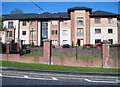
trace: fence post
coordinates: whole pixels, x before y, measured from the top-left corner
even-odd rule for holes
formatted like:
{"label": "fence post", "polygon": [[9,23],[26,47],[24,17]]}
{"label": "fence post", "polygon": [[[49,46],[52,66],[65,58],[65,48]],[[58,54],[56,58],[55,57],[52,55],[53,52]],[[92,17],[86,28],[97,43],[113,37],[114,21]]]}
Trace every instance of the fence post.
{"label": "fence post", "polygon": [[51,65],[51,40],[49,39],[45,39],[44,42],[43,54],[45,59],[45,62]]}
{"label": "fence post", "polygon": [[103,40],[102,51],[102,67],[104,68],[108,68],[109,67],[108,62],[110,54],[109,51],[110,53],[110,42],[105,40],[104,42]]}

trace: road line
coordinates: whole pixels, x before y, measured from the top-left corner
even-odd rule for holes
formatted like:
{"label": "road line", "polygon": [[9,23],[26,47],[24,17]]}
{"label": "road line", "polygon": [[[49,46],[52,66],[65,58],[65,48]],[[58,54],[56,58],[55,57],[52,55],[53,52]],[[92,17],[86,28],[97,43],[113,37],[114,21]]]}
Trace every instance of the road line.
{"label": "road line", "polygon": [[51,78],[54,80],[59,80],[57,78],[53,77]]}
{"label": "road line", "polygon": [[1,76],[3,77],[16,78],[28,79],[32,79],[41,80],[59,80],[57,79],[53,78],[55,79],[51,78],[52,79],[44,78],[37,78],[25,76],[24,77],[16,76]]}
{"label": "road line", "polygon": [[90,82],[103,83],[118,83],[120,82],[116,80],[114,81],[97,81],[93,80],[85,79],[86,81]]}

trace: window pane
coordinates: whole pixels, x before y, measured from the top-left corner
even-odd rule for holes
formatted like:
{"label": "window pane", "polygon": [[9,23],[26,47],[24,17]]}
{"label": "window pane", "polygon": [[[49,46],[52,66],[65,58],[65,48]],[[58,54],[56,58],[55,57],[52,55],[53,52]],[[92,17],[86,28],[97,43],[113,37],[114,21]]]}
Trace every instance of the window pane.
{"label": "window pane", "polygon": [[112,18],[108,18],[108,23],[112,23]]}
{"label": "window pane", "polygon": [[101,33],[101,29],[95,29],[95,34],[97,34]]}
{"label": "window pane", "polygon": [[83,25],[83,18],[77,18],[77,25],[79,26]]}
{"label": "window pane", "polygon": [[101,23],[101,22],[100,18],[95,18],[95,23]]}
{"label": "window pane", "polygon": [[108,33],[113,33],[113,29],[108,29]]}
{"label": "window pane", "polygon": [[101,39],[95,39],[95,43],[101,43]]}

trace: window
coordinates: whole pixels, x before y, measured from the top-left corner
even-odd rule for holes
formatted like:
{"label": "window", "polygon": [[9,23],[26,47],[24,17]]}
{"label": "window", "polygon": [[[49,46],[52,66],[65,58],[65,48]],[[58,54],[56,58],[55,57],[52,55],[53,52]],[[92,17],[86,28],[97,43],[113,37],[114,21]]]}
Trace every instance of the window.
{"label": "window", "polygon": [[95,29],[95,34],[100,34],[101,33],[101,29]]}
{"label": "window", "polygon": [[58,25],[58,21],[52,21],[52,25]]}
{"label": "window", "polygon": [[83,25],[83,18],[77,18],[77,25],[79,26]]}
{"label": "window", "polygon": [[101,23],[101,22],[100,18],[95,18],[95,23]]}
{"label": "window", "polygon": [[52,44],[54,45],[58,45],[58,41],[56,40],[52,40]]}
{"label": "window", "polygon": [[43,22],[42,23],[42,38],[45,38],[43,39],[48,38],[48,23],[49,22],[45,21]]}
{"label": "window", "polygon": [[64,20],[63,23],[63,25],[66,25],[67,24],[67,20]]}
{"label": "window", "polygon": [[113,33],[113,29],[108,29],[108,33]]}
{"label": "window", "polygon": [[23,21],[22,24],[24,26],[26,26],[26,21]]}
{"label": "window", "polygon": [[52,30],[52,35],[57,35],[57,30]]}
{"label": "window", "polygon": [[15,28],[13,26],[13,22],[8,22],[8,28]]}
{"label": "window", "polygon": [[112,23],[112,18],[108,18],[108,23]]}
{"label": "window", "polygon": [[26,31],[22,31],[22,35],[26,35]]}
{"label": "window", "polygon": [[101,39],[95,39],[95,45],[97,43],[101,43]]}
{"label": "window", "polygon": [[12,37],[12,31],[9,31],[8,33],[8,37]]}
{"label": "window", "polygon": [[109,40],[112,45],[113,43],[113,39],[108,39],[108,42]]}
{"label": "window", "polygon": [[31,24],[34,28],[36,25],[36,21],[31,21]]}
{"label": "window", "polygon": [[63,35],[67,35],[68,33],[68,31],[67,30],[63,30],[62,33]]}
{"label": "window", "polygon": [[30,33],[30,35],[36,35],[36,31],[35,30],[31,30]]}
{"label": "window", "polygon": [[63,40],[63,44],[67,44],[67,40]]}
{"label": "window", "polygon": [[78,28],[77,31],[77,36],[84,36],[84,33],[83,28]]}

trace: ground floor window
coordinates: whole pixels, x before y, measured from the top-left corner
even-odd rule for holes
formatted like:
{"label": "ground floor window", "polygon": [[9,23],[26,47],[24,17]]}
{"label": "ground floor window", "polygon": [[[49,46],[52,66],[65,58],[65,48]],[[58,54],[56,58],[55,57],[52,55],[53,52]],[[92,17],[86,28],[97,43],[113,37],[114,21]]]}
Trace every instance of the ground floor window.
{"label": "ground floor window", "polygon": [[58,41],[56,40],[52,40],[52,44],[54,45],[58,45]]}
{"label": "ground floor window", "polygon": [[112,45],[113,43],[113,39],[108,39],[108,42],[109,40]]}
{"label": "ground floor window", "polygon": [[63,44],[67,44],[67,40],[63,40]]}
{"label": "ground floor window", "polygon": [[101,43],[101,39],[95,39],[95,45],[97,43]]}

